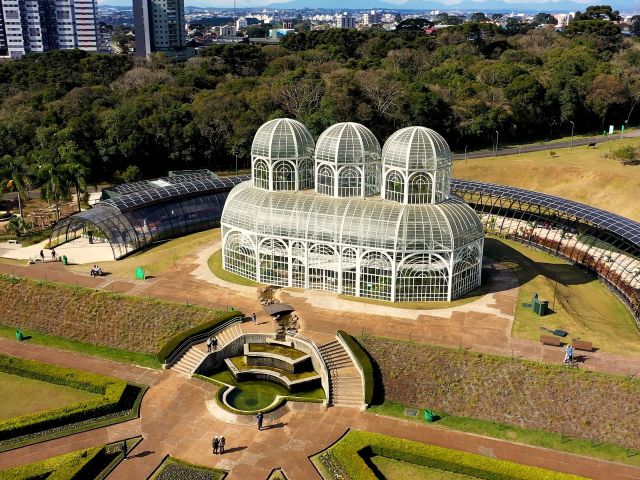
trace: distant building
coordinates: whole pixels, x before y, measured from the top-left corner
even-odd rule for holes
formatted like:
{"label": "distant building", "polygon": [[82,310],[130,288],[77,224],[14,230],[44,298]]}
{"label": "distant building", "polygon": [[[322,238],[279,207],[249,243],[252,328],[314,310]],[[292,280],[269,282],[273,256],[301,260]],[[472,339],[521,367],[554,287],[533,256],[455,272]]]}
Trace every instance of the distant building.
{"label": "distant building", "polygon": [[237,33],[236,27],[232,24],[228,24],[223,26],[217,27],[216,28],[219,38],[232,38],[236,37],[236,33]]}
{"label": "distant building", "polygon": [[296,20],[294,19],[282,19],[282,28],[285,29],[293,29],[296,22]]}
{"label": "distant building", "polygon": [[169,56],[181,59],[187,58],[192,55],[192,49],[187,49],[184,9],[184,0],[133,0],[134,25],[136,36],[136,55],[145,57],[156,52],[162,52]]}
{"label": "distant building", "polygon": [[237,19],[235,23],[235,27],[236,31],[239,30],[246,29],[248,25],[248,22],[246,18],[242,17],[241,17]]}
{"label": "distant building", "polygon": [[336,24],[336,28],[356,28],[356,18],[347,12],[342,13],[344,14],[339,14],[335,16]]}
{"label": "distant building", "polygon": [[295,33],[295,29],[270,29],[269,32],[269,37],[272,38],[281,38],[289,34],[294,33]]}
{"label": "distant building", "polygon": [[365,13],[363,16],[363,25],[368,26],[382,23],[382,17],[379,12],[376,12],[376,10],[371,10],[370,13]]}
{"label": "distant building", "polygon": [[6,50],[6,54],[12,58],[18,58],[29,52],[42,52],[57,49],[72,49],[76,48],[92,52],[99,51],[100,35],[98,24],[97,0],[0,0],[0,50]]}

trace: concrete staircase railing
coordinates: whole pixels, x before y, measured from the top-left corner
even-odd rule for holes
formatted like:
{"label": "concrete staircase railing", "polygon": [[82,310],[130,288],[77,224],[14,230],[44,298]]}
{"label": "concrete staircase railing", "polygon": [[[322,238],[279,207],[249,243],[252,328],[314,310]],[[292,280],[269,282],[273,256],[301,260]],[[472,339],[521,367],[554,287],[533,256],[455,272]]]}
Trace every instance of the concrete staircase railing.
{"label": "concrete staircase railing", "polygon": [[364,397],[363,380],[359,371],[348,353],[337,339],[319,347],[325,363],[329,371],[329,401],[331,405],[338,406],[362,408],[365,406]]}

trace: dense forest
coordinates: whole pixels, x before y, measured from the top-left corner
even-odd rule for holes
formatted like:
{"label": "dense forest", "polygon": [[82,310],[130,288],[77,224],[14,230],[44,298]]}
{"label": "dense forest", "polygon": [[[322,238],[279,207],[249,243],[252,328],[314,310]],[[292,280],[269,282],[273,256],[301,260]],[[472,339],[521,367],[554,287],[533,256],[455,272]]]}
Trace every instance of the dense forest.
{"label": "dense forest", "polygon": [[332,29],[288,35],[279,45],[226,44],[210,46],[185,63],[173,64],[160,54],[145,61],[122,55],[91,55],[78,50],[26,55],[22,60],[0,63],[0,176],[14,180],[14,187],[27,177],[42,187],[50,199],[90,183],[164,174],[166,170],[205,167],[217,170],[248,165],[252,137],[261,122],[286,115],[304,122],[316,136],[334,122],[355,121],[370,127],[382,142],[397,128],[417,124],[437,129],[456,150],[490,145],[499,130],[501,142],[543,139],[569,132],[574,121],[576,132],[601,130],[610,124],[636,123],[640,98],[640,42],[635,37],[623,38],[617,25],[610,21],[611,9],[598,7],[581,14],[563,33],[513,21],[503,28],[489,23],[464,23],[428,35],[408,23],[394,32]]}

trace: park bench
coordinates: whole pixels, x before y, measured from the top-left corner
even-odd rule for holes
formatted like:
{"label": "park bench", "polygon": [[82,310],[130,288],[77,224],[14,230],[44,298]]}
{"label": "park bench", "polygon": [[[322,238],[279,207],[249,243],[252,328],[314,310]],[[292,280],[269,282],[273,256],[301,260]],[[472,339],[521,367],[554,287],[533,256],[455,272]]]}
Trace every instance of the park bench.
{"label": "park bench", "polygon": [[561,347],[562,345],[561,340],[553,336],[549,335],[541,335],[540,338],[540,342],[544,345],[554,346]]}
{"label": "park bench", "polygon": [[15,245],[17,245],[17,240],[13,239],[9,239],[11,240],[8,240],[8,244]]}
{"label": "park bench", "polygon": [[587,144],[589,145],[587,146],[594,148],[596,148],[597,143],[596,142],[592,142]]}
{"label": "park bench", "polygon": [[589,352],[593,351],[593,347],[592,342],[589,342],[576,339],[572,339],[571,345],[572,345],[575,350],[589,351]]}

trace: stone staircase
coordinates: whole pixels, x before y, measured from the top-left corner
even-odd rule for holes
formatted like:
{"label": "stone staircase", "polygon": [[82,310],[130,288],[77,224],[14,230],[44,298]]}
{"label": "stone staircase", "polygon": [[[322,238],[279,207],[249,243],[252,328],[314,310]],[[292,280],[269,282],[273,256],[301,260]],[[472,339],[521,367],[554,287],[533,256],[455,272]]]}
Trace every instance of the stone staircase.
{"label": "stone staircase", "polygon": [[329,371],[329,404],[335,406],[353,407],[360,408],[364,405],[363,382],[360,373],[344,348],[336,339],[319,347],[320,352]]}
{"label": "stone staircase", "polygon": [[[271,322],[254,325],[251,321],[242,323],[234,323],[213,336],[218,339],[218,350],[222,349],[228,344],[243,334],[254,333],[274,333],[274,327]],[[169,368],[186,375],[191,376],[208,355],[207,348],[206,341],[193,345],[183,353],[173,365]]]}

